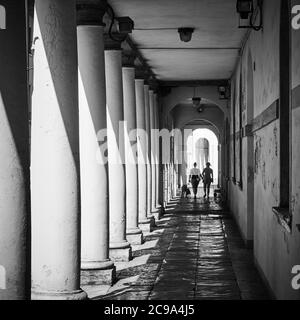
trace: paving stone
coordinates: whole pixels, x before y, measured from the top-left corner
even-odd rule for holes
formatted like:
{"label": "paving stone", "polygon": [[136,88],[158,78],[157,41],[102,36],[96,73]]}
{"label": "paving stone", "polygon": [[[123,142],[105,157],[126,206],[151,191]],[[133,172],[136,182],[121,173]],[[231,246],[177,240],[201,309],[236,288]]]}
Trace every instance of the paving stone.
{"label": "paving stone", "polygon": [[269,298],[267,291],[254,265],[252,251],[246,248],[237,227],[230,214],[219,205],[212,201],[204,203],[203,199],[191,200],[185,199],[175,207],[176,202],[168,208],[168,213],[163,216],[162,220],[157,222],[153,232],[146,235],[144,244],[132,247],[134,260],[124,264],[117,265],[117,283],[109,289],[104,290],[94,299],[117,300],[226,300],[252,299],[264,300]]}

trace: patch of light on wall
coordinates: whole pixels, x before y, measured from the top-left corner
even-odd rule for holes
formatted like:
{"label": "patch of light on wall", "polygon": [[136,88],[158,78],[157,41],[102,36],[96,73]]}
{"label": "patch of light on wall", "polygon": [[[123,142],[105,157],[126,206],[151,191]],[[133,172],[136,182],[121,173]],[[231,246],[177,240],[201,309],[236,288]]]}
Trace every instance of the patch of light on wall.
{"label": "patch of light on wall", "polygon": [[0,29],[6,29],[6,10],[4,6],[0,5]]}

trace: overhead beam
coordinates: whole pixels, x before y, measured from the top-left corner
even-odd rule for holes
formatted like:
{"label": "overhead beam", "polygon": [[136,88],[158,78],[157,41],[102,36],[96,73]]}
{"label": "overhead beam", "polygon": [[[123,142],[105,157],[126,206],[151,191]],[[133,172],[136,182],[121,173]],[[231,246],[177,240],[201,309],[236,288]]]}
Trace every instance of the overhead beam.
{"label": "overhead beam", "polygon": [[229,50],[238,51],[241,49],[238,47],[141,47],[141,46],[137,48],[140,50],[200,50],[198,51],[203,50]]}
{"label": "overhead beam", "polygon": [[224,79],[219,79],[221,80],[201,80],[181,81],[164,81],[160,80],[158,84],[162,87],[190,87],[209,86],[224,86],[228,85],[228,80]]}

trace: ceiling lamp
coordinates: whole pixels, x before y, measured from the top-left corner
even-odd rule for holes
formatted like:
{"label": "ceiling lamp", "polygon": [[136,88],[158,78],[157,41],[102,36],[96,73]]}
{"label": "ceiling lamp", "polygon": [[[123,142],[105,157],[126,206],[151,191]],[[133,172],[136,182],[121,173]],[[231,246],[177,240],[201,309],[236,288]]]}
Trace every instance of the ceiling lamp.
{"label": "ceiling lamp", "polygon": [[191,41],[192,35],[194,31],[194,28],[178,28],[178,32],[180,36],[180,40],[184,42],[188,42]]}
{"label": "ceiling lamp", "polygon": [[195,86],[193,90],[193,92],[194,90],[193,95],[192,101],[193,107],[198,108],[200,107],[202,99],[201,97],[197,96],[196,92],[197,88]]}
{"label": "ceiling lamp", "polygon": [[199,97],[194,97],[192,98],[193,106],[196,108],[200,107],[201,103],[201,98]]}
{"label": "ceiling lamp", "polygon": [[[236,9],[240,17],[240,21],[239,28],[245,28],[252,29],[256,31],[258,31],[262,29],[262,20],[263,22],[262,13],[262,1],[264,0],[237,0]],[[260,19],[259,25],[255,25],[255,20],[259,13]],[[249,20],[249,23],[246,25],[241,25],[241,20]]]}

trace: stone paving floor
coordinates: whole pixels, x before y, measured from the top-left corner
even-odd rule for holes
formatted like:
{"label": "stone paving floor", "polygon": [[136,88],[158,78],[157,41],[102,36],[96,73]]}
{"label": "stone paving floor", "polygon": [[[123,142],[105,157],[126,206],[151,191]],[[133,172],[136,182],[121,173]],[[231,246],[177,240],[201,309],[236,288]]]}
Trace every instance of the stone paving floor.
{"label": "stone paving floor", "polygon": [[143,245],[133,247],[133,260],[127,263],[116,263],[117,273],[117,282],[111,287],[102,287],[92,291],[85,287],[91,299],[119,300],[238,300],[242,299],[251,300],[265,300],[270,298],[253,263],[252,250],[246,249],[234,221],[226,210],[212,200],[206,202],[202,199],[180,199],[171,203],[162,219],[158,221],[155,230],[151,233],[147,234]]}

